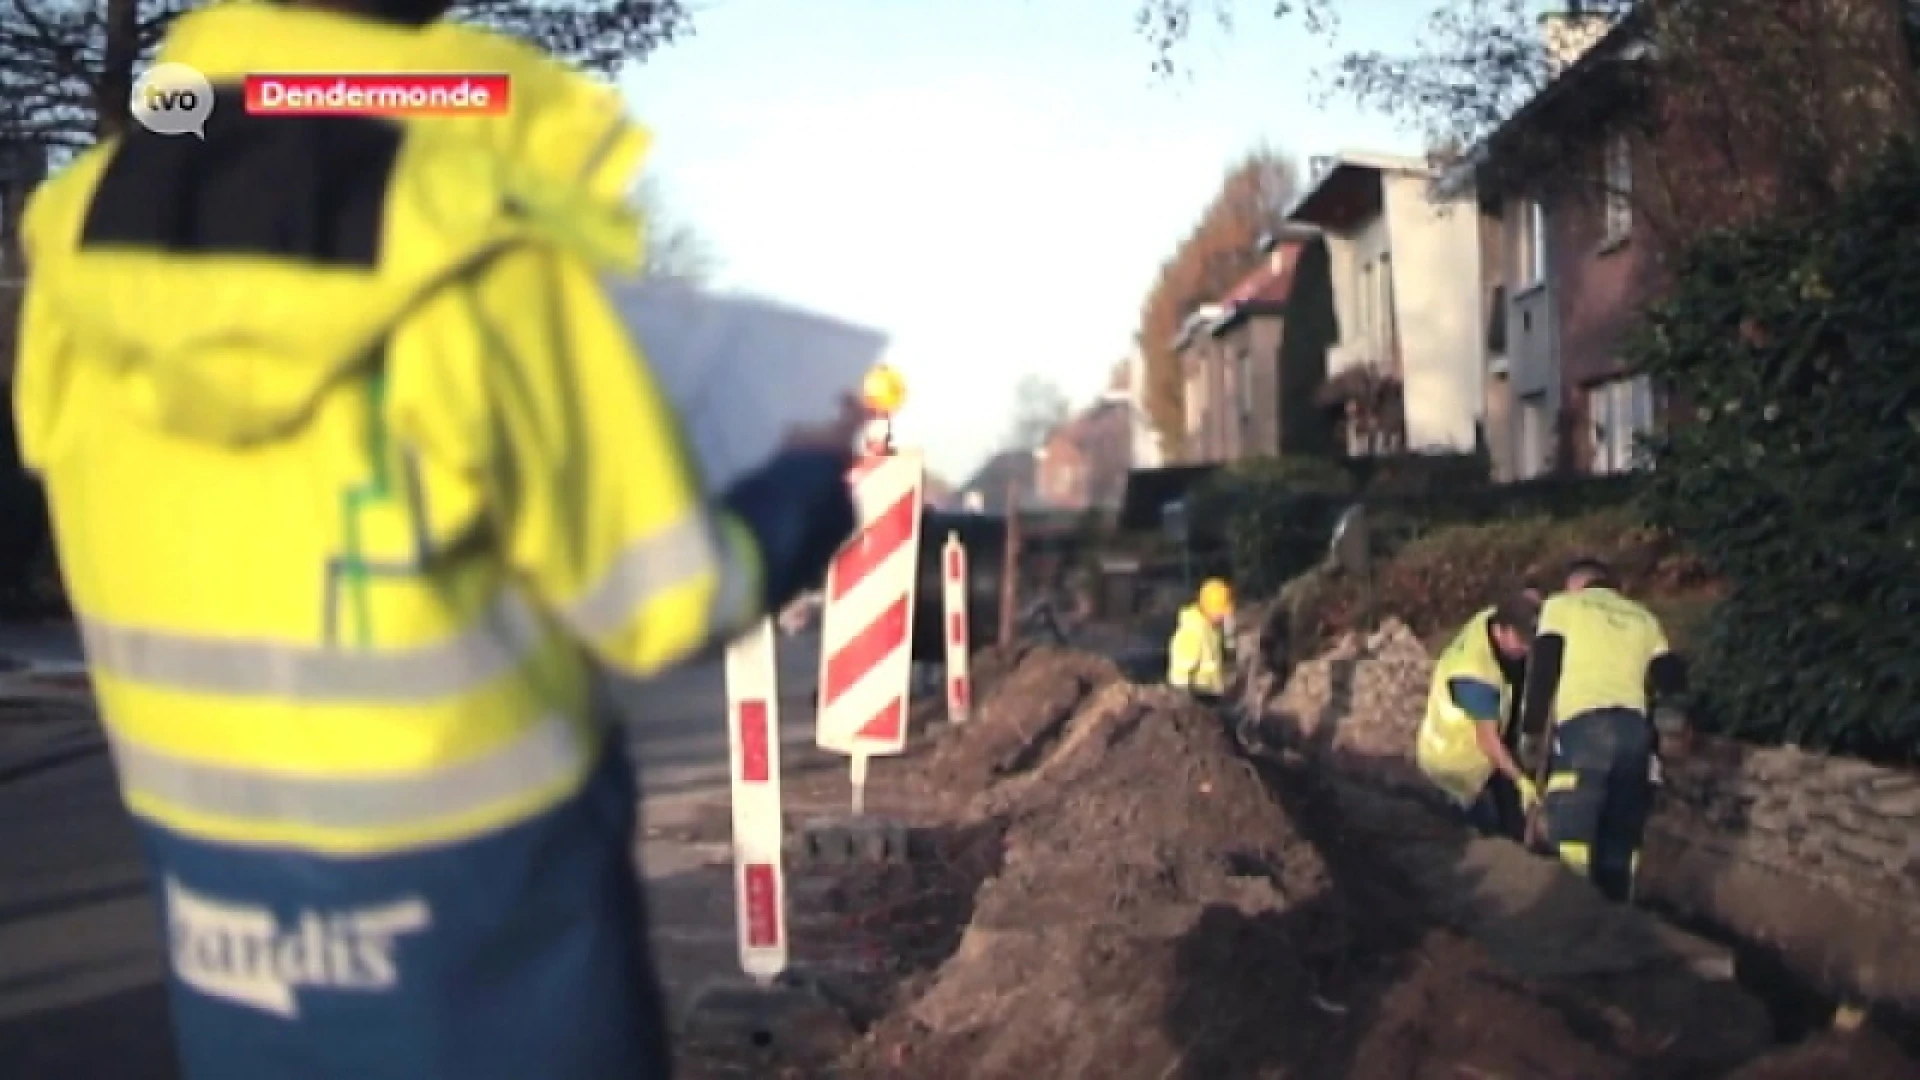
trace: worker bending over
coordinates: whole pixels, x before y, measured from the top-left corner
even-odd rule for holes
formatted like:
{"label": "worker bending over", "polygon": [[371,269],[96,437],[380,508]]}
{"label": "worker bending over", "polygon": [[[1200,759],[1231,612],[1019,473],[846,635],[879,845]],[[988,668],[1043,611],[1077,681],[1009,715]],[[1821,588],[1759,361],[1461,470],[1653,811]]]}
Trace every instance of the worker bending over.
{"label": "worker bending over", "polygon": [[1542,607],[1538,633],[1529,656],[1521,723],[1528,736],[1548,735],[1547,777],[1541,804],[1545,839],[1569,868],[1589,877],[1610,900],[1630,902],[1645,827],[1651,807],[1649,687],[1662,699],[1684,691],[1684,673],[1655,615],[1622,594],[1609,568],[1595,560],[1580,560],[1568,577],[1580,577],[1584,587],[1548,596]]}
{"label": "worker bending over", "polygon": [[[1649,783],[1657,788],[1664,784],[1664,770],[1661,758],[1662,720],[1684,727],[1685,717],[1668,697],[1651,703],[1650,718],[1653,722],[1650,730]],[[1580,559],[1569,565],[1562,587],[1565,591],[1576,592],[1607,576],[1605,565],[1591,559]],[[1681,662],[1676,658],[1662,663],[1676,665]],[[1668,678],[1678,680],[1678,667]]]}
{"label": "worker bending over", "polygon": [[[617,94],[484,30],[433,26],[444,0],[335,0],[310,6],[241,1],[183,15],[158,58],[198,68],[218,90],[201,138],[132,130],[87,152],[37,192],[24,226],[30,268],[14,397],[23,458],[47,484],[61,563],[126,804],[139,827],[167,928],[171,1014],[187,1080],[632,1080],[669,1075],[665,1020],[634,869],[636,793],[618,728],[594,707],[592,659],[644,676],[730,637],[819,577],[855,520],[844,478],[860,414],[794,436],[774,461],[709,503],[671,408],[599,284],[602,272],[638,266],[639,221],[617,204],[636,176],[647,137],[625,119]],[[513,77],[512,112],[496,118],[249,115],[241,85],[247,72],[492,71]]]}
{"label": "worker bending over", "polygon": [[1226,627],[1233,613],[1234,603],[1231,588],[1225,581],[1215,578],[1202,583],[1195,602],[1180,610],[1168,650],[1168,684],[1204,698],[1218,698],[1225,692],[1227,680]]}
{"label": "worker bending over", "polygon": [[[1538,804],[1537,788],[1517,764],[1503,736],[1515,687],[1507,673],[1526,657],[1537,628],[1538,602],[1517,592],[1471,618],[1437,657],[1425,714],[1416,737],[1416,762],[1426,776],[1458,806],[1469,823],[1484,834],[1519,838],[1524,816]],[[1508,811],[1495,784],[1508,782],[1518,794],[1518,815]]]}

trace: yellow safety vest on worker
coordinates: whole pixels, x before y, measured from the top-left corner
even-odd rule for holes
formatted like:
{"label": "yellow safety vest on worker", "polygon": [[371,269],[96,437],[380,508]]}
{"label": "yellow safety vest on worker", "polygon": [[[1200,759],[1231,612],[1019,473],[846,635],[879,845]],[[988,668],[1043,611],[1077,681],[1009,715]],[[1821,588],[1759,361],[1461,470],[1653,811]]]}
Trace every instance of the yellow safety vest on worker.
{"label": "yellow safety vest on worker", "polygon": [[[138,817],[201,840],[333,854],[391,853],[472,837],[539,813],[579,790],[606,742],[590,710],[586,644],[602,659],[634,673],[660,671],[752,617],[760,592],[752,542],[734,521],[709,514],[673,415],[602,292],[594,270],[638,257],[638,230],[624,236],[608,200],[568,199],[557,169],[577,191],[626,189],[646,144],[644,134],[620,121],[617,98],[477,30],[384,30],[324,13],[242,4],[192,14],[221,33],[177,32],[163,59],[192,64],[218,83],[255,70],[513,70],[515,122],[484,138],[467,123],[404,122],[376,225],[377,259],[308,265],[120,239],[90,210],[115,177],[110,146],[87,154],[37,193],[25,227],[31,272],[15,391],[23,459],[47,480],[65,580],[84,639],[127,804]],[[233,20],[260,20],[264,41],[235,32]],[[534,165],[527,150],[565,156]]]}
{"label": "yellow safety vest on worker", "polygon": [[1539,635],[1557,635],[1565,642],[1560,674],[1552,708],[1553,723],[1562,723],[1576,716],[1597,710],[1621,708],[1643,713],[1647,712],[1647,681],[1650,662],[1671,649],[1659,620],[1647,608],[1613,589],[1594,587],[1551,595],[1540,610]]}
{"label": "yellow safety vest on worker", "polygon": [[1492,647],[1488,628],[1496,609],[1488,608],[1469,620],[1437,657],[1424,717],[1416,734],[1416,760],[1419,768],[1440,789],[1463,806],[1478,798],[1495,770],[1476,740],[1476,720],[1456,704],[1448,687],[1453,680],[1465,678],[1500,687],[1502,724],[1507,716],[1512,692]]}
{"label": "yellow safety vest on worker", "polygon": [[1226,686],[1224,633],[1221,627],[1204,613],[1198,604],[1191,604],[1182,609],[1178,616],[1176,627],[1169,644],[1167,681],[1171,686],[1201,693],[1222,694]]}

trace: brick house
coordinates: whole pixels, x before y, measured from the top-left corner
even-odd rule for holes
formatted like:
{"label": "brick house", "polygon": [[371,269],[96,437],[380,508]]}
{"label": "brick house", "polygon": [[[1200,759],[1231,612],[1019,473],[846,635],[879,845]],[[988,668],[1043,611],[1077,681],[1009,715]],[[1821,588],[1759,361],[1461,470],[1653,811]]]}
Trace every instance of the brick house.
{"label": "brick house", "polygon": [[1299,238],[1275,240],[1264,246],[1264,262],[1246,275],[1216,303],[1197,310],[1174,343],[1183,363],[1187,408],[1184,460],[1189,463],[1222,463],[1278,455],[1328,453],[1332,448],[1332,434],[1314,399],[1325,379],[1325,351],[1335,331],[1326,243],[1310,233]]}
{"label": "brick house", "polygon": [[1036,501],[1035,491],[1036,469],[1035,454],[1029,449],[998,451],[979,466],[963,487],[960,497],[963,506],[978,505],[980,512],[991,514],[1006,514],[1010,503],[1022,509],[1032,508]]}
{"label": "brick house", "polygon": [[1035,494],[1041,508],[1061,510],[1108,509],[1119,507],[1130,467],[1133,422],[1130,402],[1112,391],[1099,402],[1057,427],[1035,454]]}
{"label": "brick house", "polygon": [[1135,346],[1118,366],[1107,390],[1107,397],[1124,403],[1128,410],[1130,429],[1128,460],[1131,468],[1142,469],[1158,468],[1165,464],[1166,455],[1163,441],[1151,418],[1147,389],[1149,384],[1145,351]]}
{"label": "brick house", "polygon": [[1228,441],[1233,428],[1229,406],[1233,397],[1226,382],[1229,372],[1221,357],[1223,346],[1210,332],[1225,312],[1218,304],[1205,304],[1196,309],[1184,322],[1172,345],[1181,365],[1184,410],[1183,435],[1177,455],[1181,463],[1197,464],[1233,460],[1233,448]]}
{"label": "brick house", "polygon": [[[1635,441],[1653,430],[1659,403],[1648,380],[1625,371],[1620,351],[1640,312],[1661,288],[1662,253],[1635,219],[1634,186],[1645,170],[1647,149],[1639,139],[1596,119],[1610,90],[1610,64],[1627,60],[1636,36],[1631,25],[1611,30],[1599,20],[1550,16],[1542,21],[1547,46],[1558,73],[1545,89],[1496,131],[1442,185],[1443,191],[1473,187],[1481,213],[1482,301],[1487,359],[1483,384],[1486,441],[1498,480],[1520,480],[1552,471],[1617,472],[1633,466]],[[1568,157],[1551,173],[1512,166],[1519,153],[1508,150],[1548,125],[1591,133],[1569,141]]]}
{"label": "brick house", "polygon": [[[1818,67],[1808,83],[1825,91],[1797,112],[1771,113],[1747,125],[1728,125],[1725,101],[1742,98],[1742,80],[1765,77],[1742,66],[1738,51],[1716,56],[1711,37],[1686,54],[1680,77],[1706,80],[1691,86],[1648,80],[1653,8],[1641,7],[1615,24],[1594,16],[1547,15],[1540,24],[1553,76],[1546,87],[1443,176],[1438,188],[1456,197],[1472,191],[1481,210],[1482,308],[1487,325],[1484,387],[1486,439],[1498,480],[1524,479],[1550,470],[1608,474],[1636,467],[1636,441],[1682,416],[1648,379],[1627,369],[1622,352],[1647,305],[1662,296],[1676,239],[1774,212],[1803,179],[1811,147],[1835,148],[1827,157],[1812,153],[1827,181],[1844,180],[1853,147],[1872,145],[1871,128],[1899,105],[1876,80],[1890,60],[1860,42],[1874,26],[1844,24],[1860,12],[1845,3],[1800,13],[1826,25],[1828,53],[1791,54]],[[1875,48],[1897,48],[1897,35],[1874,35]],[[1843,115],[1827,124],[1812,120],[1835,108]],[[1808,123],[1819,130],[1816,138],[1795,134]]]}

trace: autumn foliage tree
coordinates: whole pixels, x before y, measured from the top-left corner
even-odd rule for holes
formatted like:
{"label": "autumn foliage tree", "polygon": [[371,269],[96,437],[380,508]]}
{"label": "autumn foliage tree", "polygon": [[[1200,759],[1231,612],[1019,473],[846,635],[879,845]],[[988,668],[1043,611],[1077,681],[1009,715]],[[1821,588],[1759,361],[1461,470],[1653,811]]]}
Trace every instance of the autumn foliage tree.
{"label": "autumn foliage tree", "polygon": [[634,201],[645,223],[645,263],[642,272],[649,277],[666,278],[696,284],[708,284],[719,268],[719,261],[707,238],[675,210],[672,200],[668,198],[655,173],[642,178],[635,193]]}
{"label": "autumn foliage tree", "polygon": [[1297,187],[1297,172],[1291,160],[1271,150],[1260,149],[1246,155],[1225,173],[1221,186],[1195,225],[1160,269],[1142,307],[1137,341],[1145,359],[1145,401],[1148,414],[1169,450],[1178,450],[1184,431],[1184,399],[1182,375],[1173,342],[1184,321],[1202,305],[1216,301],[1261,261],[1260,240],[1278,231]]}

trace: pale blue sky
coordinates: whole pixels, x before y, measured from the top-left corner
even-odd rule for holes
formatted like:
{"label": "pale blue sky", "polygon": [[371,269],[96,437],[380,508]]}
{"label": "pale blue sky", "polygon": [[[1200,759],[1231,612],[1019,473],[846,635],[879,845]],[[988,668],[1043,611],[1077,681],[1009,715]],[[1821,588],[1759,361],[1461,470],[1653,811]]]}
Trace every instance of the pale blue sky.
{"label": "pale blue sky", "polygon": [[1248,0],[1230,36],[1207,26],[1178,56],[1190,72],[1166,80],[1152,72],[1152,47],[1134,33],[1131,0],[708,0],[692,37],[665,50],[622,80],[635,110],[658,136],[653,163],[672,208],[707,236],[723,263],[722,283],[883,329],[892,335],[890,357],[908,377],[911,401],[899,428],[902,441],[926,446],[933,467],[958,481],[1000,443],[1020,376],[1035,371],[1055,379],[1077,402],[1091,398],[1131,340],[1142,299],[1161,261],[1197,216],[1232,159],[1261,142],[1305,158],[1339,149],[1416,150],[1418,140],[1340,100],[1317,106],[1318,73],[1348,47],[1406,48],[1430,7],[1428,0],[1372,0],[1365,17],[1347,15],[1333,43],[1270,17],[1271,2]]}

